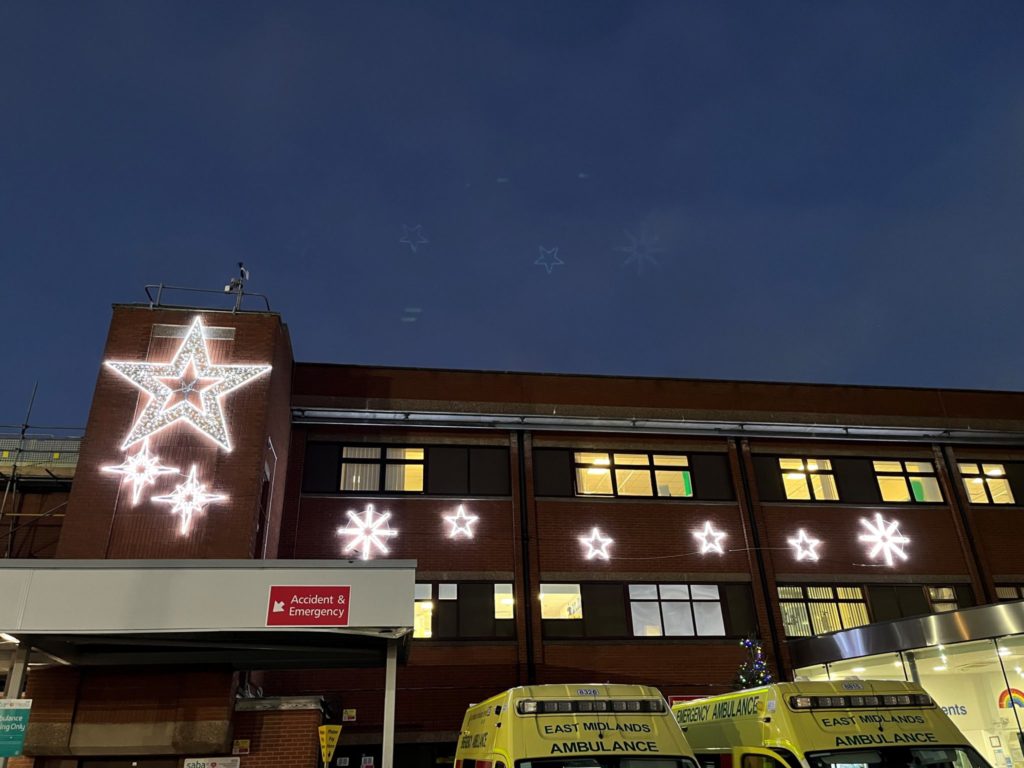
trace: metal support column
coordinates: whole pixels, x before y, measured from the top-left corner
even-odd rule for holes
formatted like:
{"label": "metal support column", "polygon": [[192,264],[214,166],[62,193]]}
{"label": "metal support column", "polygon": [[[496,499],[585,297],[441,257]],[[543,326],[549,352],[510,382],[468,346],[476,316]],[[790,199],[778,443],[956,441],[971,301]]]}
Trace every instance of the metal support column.
{"label": "metal support column", "polygon": [[[22,643],[14,652],[7,675],[3,698],[20,698],[25,686],[31,649]],[[6,768],[8,764],[8,758],[0,756],[0,768]]]}
{"label": "metal support column", "polygon": [[385,685],[382,757],[382,768],[393,768],[396,686],[398,641],[394,639],[389,639],[387,648]]}

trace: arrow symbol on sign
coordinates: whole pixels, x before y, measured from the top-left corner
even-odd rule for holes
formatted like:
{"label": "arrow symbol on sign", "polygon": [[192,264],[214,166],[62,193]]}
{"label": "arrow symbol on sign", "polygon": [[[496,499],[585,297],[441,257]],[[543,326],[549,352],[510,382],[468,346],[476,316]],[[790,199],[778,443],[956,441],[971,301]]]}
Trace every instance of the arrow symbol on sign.
{"label": "arrow symbol on sign", "polygon": [[280,612],[284,612],[284,601],[274,601],[273,606],[272,612],[276,613]]}

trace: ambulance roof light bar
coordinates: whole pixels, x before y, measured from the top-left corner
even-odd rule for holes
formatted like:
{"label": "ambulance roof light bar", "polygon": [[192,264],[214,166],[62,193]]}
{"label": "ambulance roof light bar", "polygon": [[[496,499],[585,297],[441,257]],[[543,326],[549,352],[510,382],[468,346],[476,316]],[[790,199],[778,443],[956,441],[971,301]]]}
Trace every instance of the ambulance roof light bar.
{"label": "ambulance roof light bar", "polygon": [[910,707],[929,707],[934,705],[932,698],[926,694],[900,694],[894,695],[818,696],[791,696],[789,700],[790,707],[795,710],[818,709],[830,708],[835,709]]}
{"label": "ambulance roof light bar", "polygon": [[664,701],[659,699],[629,700],[590,699],[538,700],[529,699],[518,701],[517,706],[518,713],[523,715],[581,713],[662,713],[666,711]]}

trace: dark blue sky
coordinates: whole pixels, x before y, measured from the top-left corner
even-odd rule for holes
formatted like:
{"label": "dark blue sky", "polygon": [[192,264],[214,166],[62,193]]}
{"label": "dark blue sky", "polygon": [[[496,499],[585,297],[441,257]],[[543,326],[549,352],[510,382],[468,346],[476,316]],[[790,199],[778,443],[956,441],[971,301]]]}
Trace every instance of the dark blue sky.
{"label": "dark blue sky", "polygon": [[[145,282],[220,288],[243,259],[252,270],[251,290],[265,292],[288,321],[299,360],[448,367],[1022,389],[1021,329],[1024,280],[1024,4],[1018,2],[490,2],[161,3],[157,2],[0,4],[0,251],[6,367],[0,379],[0,424],[20,422],[34,380],[41,381],[34,423],[84,425],[112,303],[140,300]],[[638,269],[627,248],[652,246],[657,263]],[[547,267],[535,263],[543,249],[565,263]],[[410,249],[403,224],[429,240]]]}

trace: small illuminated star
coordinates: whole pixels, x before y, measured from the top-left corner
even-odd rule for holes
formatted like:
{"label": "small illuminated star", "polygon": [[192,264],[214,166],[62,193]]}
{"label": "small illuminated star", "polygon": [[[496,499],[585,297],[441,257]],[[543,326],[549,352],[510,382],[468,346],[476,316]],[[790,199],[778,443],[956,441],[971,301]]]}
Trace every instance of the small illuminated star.
{"label": "small illuminated star", "polygon": [[871,546],[867,556],[874,560],[880,553],[888,566],[894,565],[893,555],[905,561],[908,557],[904,550],[904,545],[910,543],[910,539],[899,532],[899,523],[895,521],[886,522],[880,513],[876,513],[873,521],[861,517],[860,523],[867,530],[858,537],[859,541],[863,542]]}
{"label": "small illuminated star", "polygon": [[347,511],[348,523],[342,528],[338,528],[338,536],[349,537],[349,541],[343,549],[343,553],[348,553],[361,548],[360,556],[361,560],[368,560],[376,552],[383,554],[389,554],[389,550],[386,545],[385,541],[398,535],[398,531],[391,529],[388,521],[391,516],[390,512],[376,513],[372,505],[367,505],[361,518],[356,512],[351,510]]}
{"label": "small illuminated star", "polygon": [[224,501],[228,498],[224,495],[207,493],[205,485],[201,484],[197,478],[197,467],[193,464],[185,481],[177,486],[172,493],[162,496],[153,496],[152,501],[159,503],[168,503],[172,505],[172,513],[181,515],[180,534],[188,534],[194,515],[203,511],[207,505],[211,503]]}
{"label": "small illuminated star", "polygon": [[422,232],[422,225],[416,225],[411,227],[404,224],[402,225],[404,233],[402,238],[398,242],[409,246],[411,252],[416,253],[419,245],[430,243],[428,239]]}
{"label": "small illuminated star", "polygon": [[643,274],[646,265],[660,266],[655,254],[664,252],[664,249],[657,246],[659,238],[648,234],[646,228],[642,228],[639,237],[626,230],[625,235],[630,241],[630,245],[618,247],[615,249],[628,255],[622,266],[636,265],[638,274]]}
{"label": "small illuminated star", "polygon": [[463,505],[458,505],[455,515],[445,515],[444,519],[449,525],[448,538],[455,539],[461,537],[472,539],[474,535],[472,527],[479,519],[478,515],[467,514],[464,509]]}
{"label": "small illuminated star", "polygon": [[594,527],[588,537],[582,536],[577,538],[581,544],[587,548],[585,555],[586,560],[598,559],[609,560],[610,558],[608,550],[609,546],[614,543],[612,539],[603,535],[598,527]]}
{"label": "small illuminated star", "polygon": [[137,506],[143,488],[147,485],[154,485],[158,476],[165,474],[178,473],[178,468],[161,465],[158,457],[150,453],[148,439],[143,441],[142,448],[133,455],[126,457],[123,463],[119,465],[102,467],[102,471],[123,475],[123,479],[131,480],[132,486],[132,504]]}
{"label": "small illuminated star", "polygon": [[270,365],[218,365],[210,362],[202,319],[196,316],[171,362],[164,363],[107,361],[105,365],[148,395],[148,400],[122,444],[122,449],[126,449],[167,427],[180,421],[190,425],[224,449],[231,450],[231,444],[224,418],[222,397],[271,370]]}
{"label": "small illuminated star", "polygon": [[706,520],[703,530],[699,531],[693,531],[692,535],[700,541],[700,554],[703,555],[712,552],[720,554],[724,554],[724,550],[721,542],[727,536],[724,532],[714,529],[711,522]]}
{"label": "small illuminated star", "polygon": [[800,561],[804,560],[819,561],[819,556],[816,549],[821,543],[820,540],[808,536],[804,529],[799,529],[796,537],[787,539],[787,543],[794,548],[796,560]]}
{"label": "small illuminated star", "polygon": [[544,267],[549,275],[553,272],[554,267],[566,264],[558,255],[558,246],[549,249],[539,245],[540,256],[533,262]]}

